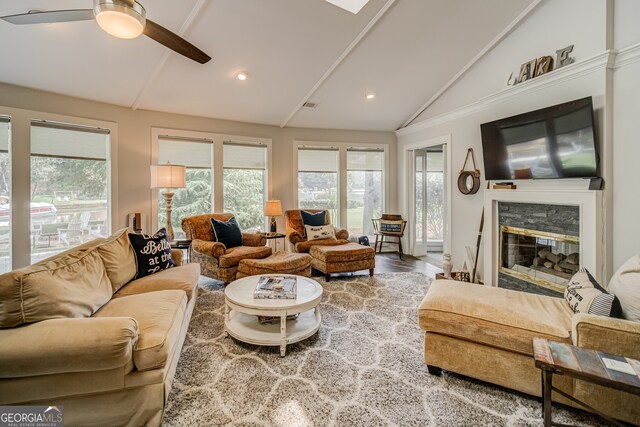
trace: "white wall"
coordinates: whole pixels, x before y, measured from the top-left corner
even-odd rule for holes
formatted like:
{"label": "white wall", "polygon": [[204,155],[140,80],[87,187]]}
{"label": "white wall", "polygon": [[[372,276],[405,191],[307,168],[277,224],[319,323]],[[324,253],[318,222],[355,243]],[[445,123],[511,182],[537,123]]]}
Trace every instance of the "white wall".
{"label": "white wall", "polygon": [[640,253],[640,176],[639,172],[640,156],[640,77],[640,0],[616,0],[614,6],[614,46],[620,51],[613,73],[613,110],[614,114],[613,129],[613,153],[615,167],[613,173],[613,220],[614,264],[616,268],[633,255]]}
{"label": "white wall", "polygon": [[[636,220],[640,207],[640,200],[637,196],[640,180],[633,169],[640,158],[640,145],[637,141],[640,134],[640,85],[637,77],[640,63],[636,62],[611,71],[610,64],[616,56],[606,53],[611,41],[607,37],[607,0],[545,0],[503,40],[473,66],[410,126],[397,132],[398,140],[398,156],[401,162],[404,149],[407,145],[445,135],[451,136],[453,172],[451,247],[455,267],[461,265],[466,245],[474,247],[483,204],[482,191],[472,196],[462,196],[454,185],[468,147],[473,147],[482,169],[481,123],[587,96],[593,96],[602,158],[603,174],[607,183],[605,202],[609,225],[606,229],[608,243],[603,263],[611,264],[605,274],[609,276],[626,258],[639,251],[640,222]],[[518,71],[521,63],[543,55],[555,56],[555,51],[571,44],[575,46],[572,54],[577,64],[509,89],[506,84],[509,73]],[[640,18],[640,2],[633,0],[615,0],[614,5],[613,33],[620,42],[616,47],[622,48],[640,41],[640,32],[637,23]],[[583,180],[565,180],[550,182],[518,182],[519,186],[587,188],[588,182]],[[399,182],[399,202],[405,214],[405,183]]]}
{"label": "white wall", "polygon": [[[133,111],[127,108],[20,87],[0,83],[0,115],[5,107],[117,123],[118,140],[117,155],[118,186],[117,191],[117,209],[113,214],[114,227],[126,226],[126,213],[135,212],[146,213],[148,220],[147,228],[152,228],[152,200],[150,187],[151,141],[151,127],[177,129],[272,139],[272,153],[273,165],[271,197],[282,201],[284,210],[293,208],[293,190],[296,178],[292,165],[293,140],[342,142],[353,143],[363,146],[369,144],[390,144],[389,172],[390,188],[396,189],[395,152],[396,136],[391,132],[345,131],[337,130],[286,128],[174,114],[142,110]],[[21,182],[22,187],[28,195],[29,169],[14,172]],[[24,221],[15,218],[11,228],[19,227],[27,237],[29,233],[28,218]],[[388,210],[395,210],[397,204],[395,191],[391,191]],[[19,133],[28,133],[28,124],[23,128],[13,130]],[[11,148],[20,152],[28,153],[18,145]],[[279,229],[283,229],[283,219],[280,218]]]}

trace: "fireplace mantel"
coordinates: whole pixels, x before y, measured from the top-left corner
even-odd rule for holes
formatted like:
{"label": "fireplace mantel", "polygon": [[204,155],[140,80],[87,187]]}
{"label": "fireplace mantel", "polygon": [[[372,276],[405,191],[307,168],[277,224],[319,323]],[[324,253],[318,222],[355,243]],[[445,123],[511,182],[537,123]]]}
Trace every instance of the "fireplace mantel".
{"label": "fireplace mantel", "polygon": [[483,277],[486,285],[498,286],[499,254],[498,202],[525,203],[552,205],[571,205],[579,207],[580,219],[580,266],[587,268],[599,282],[603,284],[604,268],[603,252],[604,242],[604,232],[602,191],[580,190],[540,190],[518,189],[520,190],[485,190],[484,198],[485,218],[485,225],[483,234],[484,244],[484,264]]}

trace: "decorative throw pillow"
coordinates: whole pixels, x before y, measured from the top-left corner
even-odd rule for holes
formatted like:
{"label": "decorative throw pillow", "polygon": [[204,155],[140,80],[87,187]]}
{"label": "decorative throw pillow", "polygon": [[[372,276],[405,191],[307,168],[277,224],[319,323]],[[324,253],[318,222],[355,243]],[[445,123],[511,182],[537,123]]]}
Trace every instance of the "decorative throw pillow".
{"label": "decorative throw pillow", "polygon": [[403,220],[380,220],[380,231],[386,233],[398,234],[398,235],[402,234],[402,230]]}
{"label": "decorative throw pillow", "polygon": [[136,255],[137,273],[135,277],[136,279],[176,266],[171,254],[171,249],[165,228],[162,228],[155,234],[151,236],[142,234],[129,233],[129,239]]}
{"label": "decorative throw pillow", "polygon": [[307,211],[301,210],[301,216],[303,224],[303,235],[306,236],[306,225],[313,226],[322,226],[326,225],[326,211],[322,211],[313,213]]}
{"label": "decorative throw pillow", "polygon": [[335,235],[334,226],[330,225],[316,226],[305,225],[305,229],[308,241],[314,240],[331,239],[336,239]]}
{"label": "decorative throw pillow", "polygon": [[211,221],[216,241],[224,244],[227,249],[239,246],[241,246],[243,242],[242,233],[240,228],[235,218],[233,217],[227,221],[222,221],[211,218]]}
{"label": "decorative throw pillow", "polygon": [[606,292],[593,278],[586,269],[581,268],[571,279],[565,291],[564,296],[571,309],[576,313],[586,313],[610,317],[613,311],[616,298],[615,296]]}
{"label": "decorative throw pillow", "polygon": [[635,255],[621,266],[612,277],[607,288],[608,292],[616,295],[620,302],[622,310],[622,317],[628,320],[640,321],[640,255]]}

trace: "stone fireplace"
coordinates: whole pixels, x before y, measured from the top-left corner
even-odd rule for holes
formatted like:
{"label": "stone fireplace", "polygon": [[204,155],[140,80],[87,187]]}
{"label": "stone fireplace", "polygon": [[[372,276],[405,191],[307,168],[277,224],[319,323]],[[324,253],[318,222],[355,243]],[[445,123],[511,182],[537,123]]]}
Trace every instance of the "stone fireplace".
{"label": "stone fireplace", "polygon": [[522,291],[559,297],[563,293],[567,283],[580,266],[585,266],[600,281],[602,273],[602,246],[601,191],[558,191],[506,190],[487,190],[485,194],[485,241],[484,276],[486,284]]}

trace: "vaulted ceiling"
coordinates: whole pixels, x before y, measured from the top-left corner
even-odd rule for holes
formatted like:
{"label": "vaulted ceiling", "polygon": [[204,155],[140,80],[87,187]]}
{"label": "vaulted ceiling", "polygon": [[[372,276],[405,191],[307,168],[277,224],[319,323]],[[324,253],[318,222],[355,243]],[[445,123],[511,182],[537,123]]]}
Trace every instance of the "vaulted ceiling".
{"label": "vaulted ceiling", "polygon": [[[1,43],[0,82],[34,88],[128,107],[291,127],[375,130],[395,130],[414,114],[534,1],[526,0],[372,0],[356,15],[321,0],[139,0],[147,10],[148,18],[181,35],[211,56],[213,60],[203,66],[172,52],[145,36],[130,40],[117,39],[103,32],[94,21],[17,26],[0,20]],[[39,10],[92,8],[92,0],[1,0],[0,16]],[[242,83],[234,78],[241,69],[249,72],[249,78]],[[318,103],[315,109],[300,108],[305,101]],[[374,93],[376,98],[365,100],[366,93]]]}

